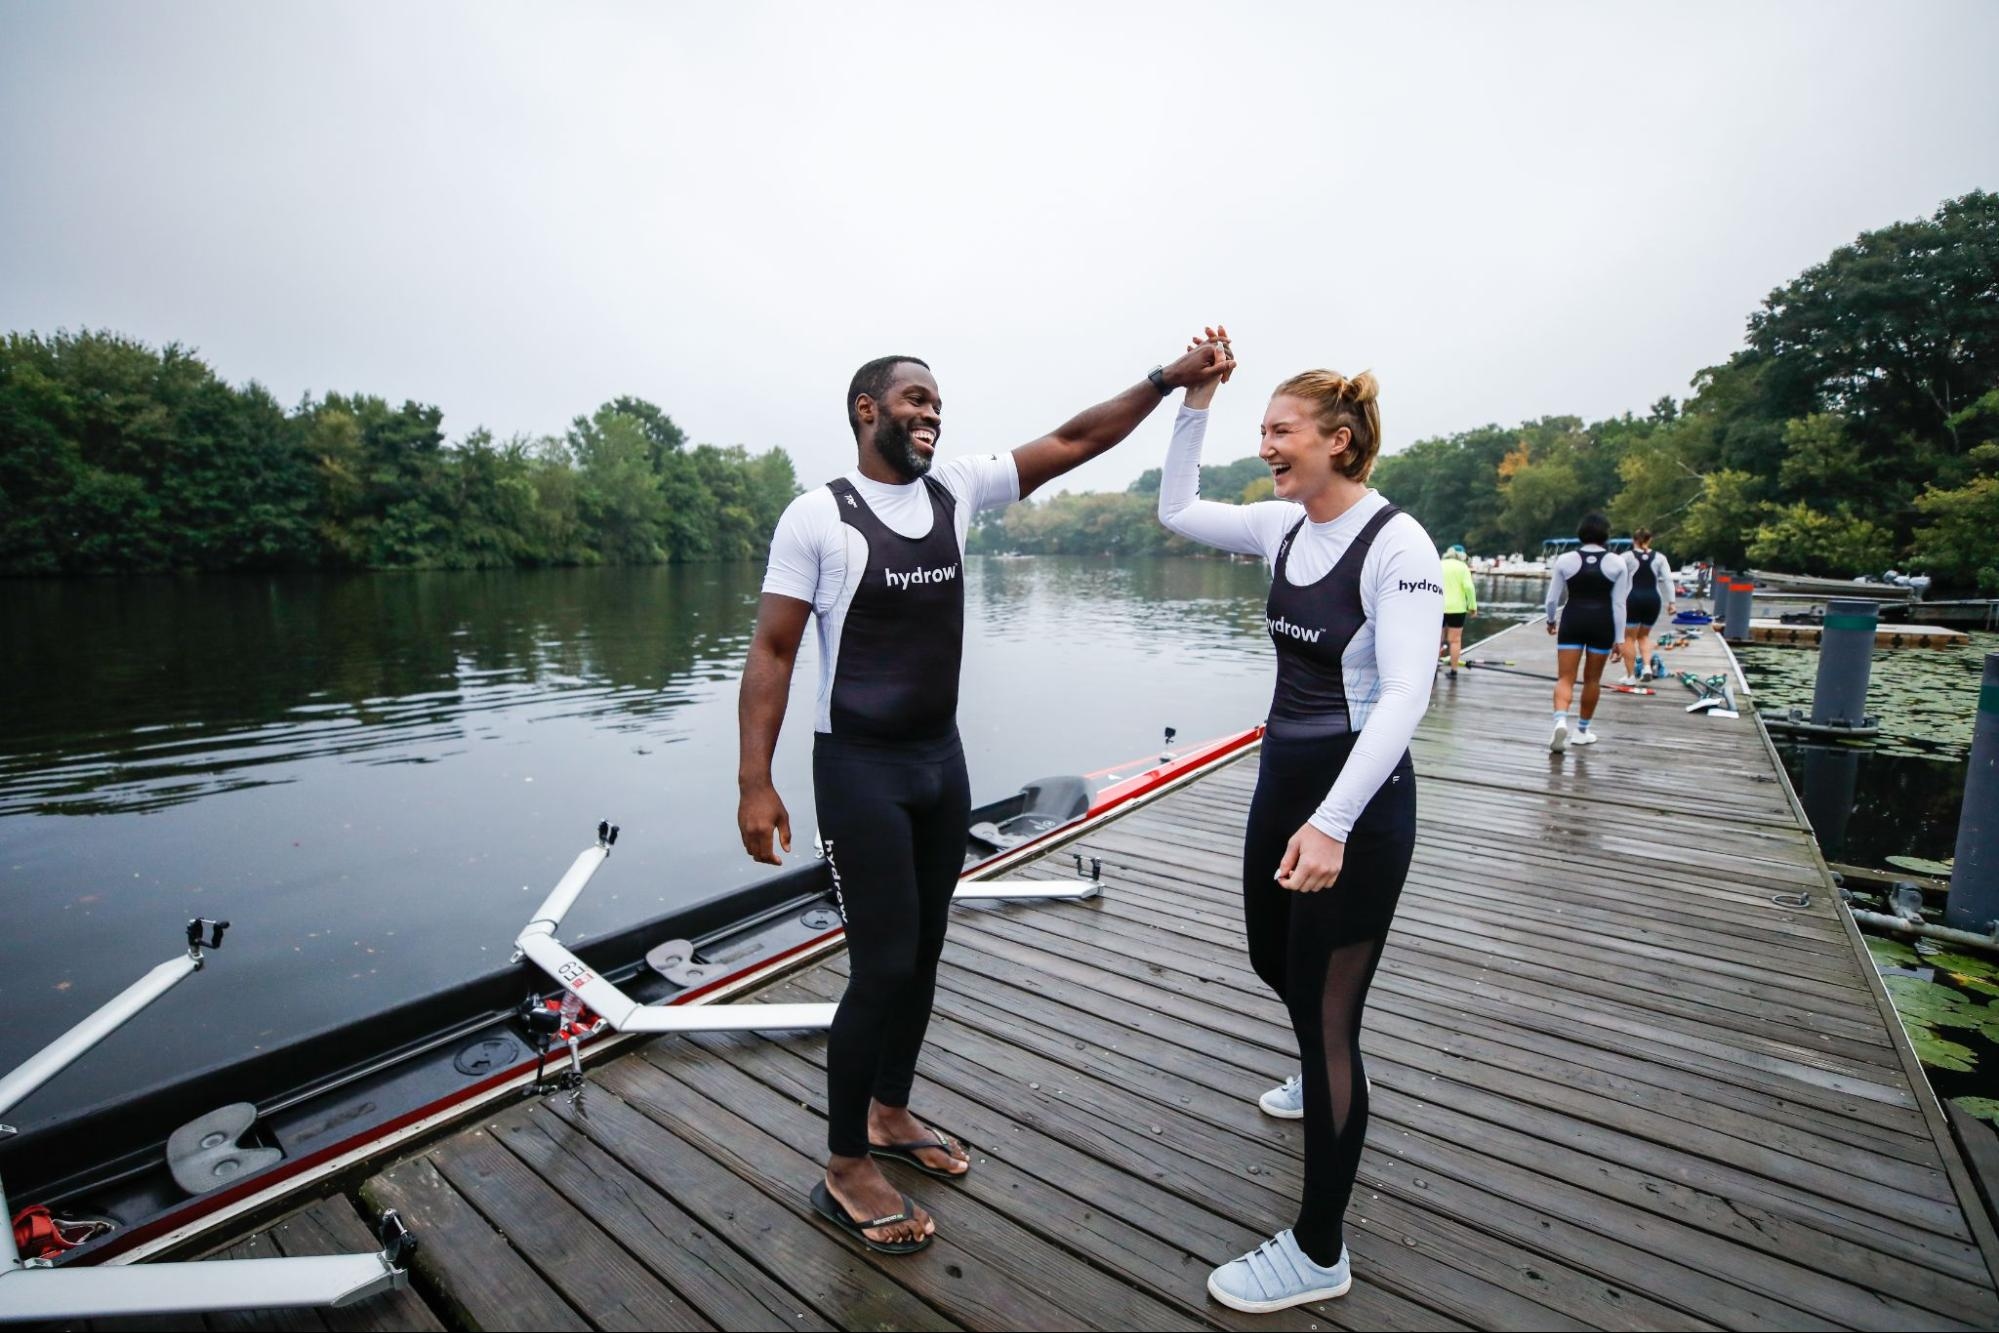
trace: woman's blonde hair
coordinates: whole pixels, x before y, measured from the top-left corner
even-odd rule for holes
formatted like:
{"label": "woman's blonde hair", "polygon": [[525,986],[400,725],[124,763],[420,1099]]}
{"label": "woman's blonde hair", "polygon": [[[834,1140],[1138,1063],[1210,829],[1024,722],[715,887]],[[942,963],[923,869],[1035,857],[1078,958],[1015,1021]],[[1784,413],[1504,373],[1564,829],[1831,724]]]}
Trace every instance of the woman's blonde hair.
{"label": "woman's blonde hair", "polygon": [[1313,403],[1318,427],[1328,438],[1343,426],[1350,430],[1351,442],[1347,450],[1335,460],[1335,468],[1354,481],[1365,482],[1377,457],[1380,443],[1380,423],[1377,380],[1369,370],[1349,379],[1332,370],[1318,369],[1295,374],[1277,387],[1273,396],[1289,396]]}

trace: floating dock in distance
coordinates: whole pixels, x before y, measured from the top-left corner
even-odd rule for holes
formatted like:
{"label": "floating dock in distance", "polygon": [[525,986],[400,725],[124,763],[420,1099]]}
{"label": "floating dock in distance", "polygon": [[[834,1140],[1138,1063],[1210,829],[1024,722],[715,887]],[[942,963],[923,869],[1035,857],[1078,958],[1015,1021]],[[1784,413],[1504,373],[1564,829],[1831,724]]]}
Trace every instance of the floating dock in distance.
{"label": "floating dock in distance", "polygon": [[1938,601],[1926,601],[1911,604],[1909,609],[1914,613],[1920,613],[1926,620],[1976,629],[1990,630],[1999,629],[1999,599],[1950,599]]}
{"label": "floating dock in distance", "polygon": [[[816,1219],[806,1198],[824,1151],[824,1037],[717,1034],[659,1040],[592,1069],[581,1105],[560,1094],[515,1105],[381,1168],[358,1189],[366,1208],[398,1207],[423,1239],[413,1262],[439,1313],[484,1327],[1368,1329],[1728,1327],[1991,1328],[1999,1325],[1993,1225],[1758,721],[1686,714],[1679,697],[1604,694],[1594,748],[1548,753],[1549,683],[1502,672],[1445,677],[1412,748],[1422,785],[1415,862],[1374,987],[1364,1035],[1374,1114],[1347,1230],[1356,1281],[1346,1298],[1279,1317],[1238,1316],[1207,1301],[1206,1272],[1292,1222],[1302,1181],[1299,1125],[1262,1116],[1255,1097],[1298,1067],[1286,1013],[1248,968],[1240,924],[1240,836],[1257,765],[1252,755],[1088,833],[1021,872],[1073,883],[1072,853],[1103,860],[1103,893],[1088,902],[997,902],[955,910],[913,1108],[973,1152],[971,1176],[947,1185],[890,1164],[889,1175],[937,1216],[937,1243],[913,1258],[870,1255]],[[839,955],[767,986],[762,1002],[826,1003],[842,992],[846,960]],[[1480,645],[1482,653],[1552,672],[1553,644],[1537,622]],[[1717,636],[1705,635],[1667,660],[1703,675],[1734,671]]]}
{"label": "floating dock in distance", "polygon": [[[1911,622],[1975,630],[1999,630],[1999,599],[1982,599],[1972,598],[1879,603],[1879,616],[1882,623]],[[1767,594],[1760,589],[1755,597],[1758,609],[1774,615],[1824,606],[1826,597],[1811,598],[1782,594]]]}
{"label": "floating dock in distance", "polygon": [[[1943,626],[1890,623],[1880,623],[1875,632],[1876,647],[1898,648],[1955,647],[1969,642],[1969,634]],[[1816,624],[1791,624],[1775,619],[1753,618],[1750,624],[1752,642],[1798,646],[1815,646],[1819,641],[1822,629]]]}

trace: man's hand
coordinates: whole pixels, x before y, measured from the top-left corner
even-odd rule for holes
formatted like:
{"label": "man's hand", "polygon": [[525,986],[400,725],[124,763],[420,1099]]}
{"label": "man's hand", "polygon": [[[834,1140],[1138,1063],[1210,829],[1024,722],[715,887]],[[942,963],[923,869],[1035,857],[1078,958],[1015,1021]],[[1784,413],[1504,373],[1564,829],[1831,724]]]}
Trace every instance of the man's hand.
{"label": "man's hand", "polygon": [[[1186,386],[1185,404],[1189,408],[1205,410],[1213,399],[1217,386],[1230,378],[1236,365],[1229,339],[1225,326],[1204,328],[1203,334],[1192,339],[1182,360],[1205,352],[1210,359],[1197,370],[1198,377]],[[1163,372],[1169,383],[1173,383],[1173,370],[1169,368]]]}
{"label": "man's hand", "polygon": [[1300,828],[1290,839],[1275,878],[1282,887],[1299,892],[1316,892],[1331,886],[1337,879],[1343,866],[1345,844],[1330,837],[1308,823]]}
{"label": "man's hand", "polygon": [[790,851],[789,817],[771,782],[772,759],[781,726],[797,651],[812,607],[807,601],[767,592],[762,597],[742,682],[739,704],[740,759],[737,778],[740,795],[738,815],[739,829],[746,850],[754,860],[769,864],[781,864],[772,846],[774,833],[785,851]]}
{"label": "man's hand", "polygon": [[1204,329],[1204,336],[1194,339],[1182,356],[1163,368],[1163,377],[1170,388],[1190,388],[1197,385],[1225,380],[1236,367],[1225,326]]}
{"label": "man's hand", "polygon": [[1554,623],[1548,623],[1546,626],[1546,632],[1552,636],[1558,634],[1558,626]]}
{"label": "man's hand", "polygon": [[739,828],[744,846],[753,860],[772,865],[782,864],[773,846],[773,835],[786,854],[791,850],[791,834],[788,813],[774,787],[766,784],[760,787],[744,789],[740,797],[738,814]]}

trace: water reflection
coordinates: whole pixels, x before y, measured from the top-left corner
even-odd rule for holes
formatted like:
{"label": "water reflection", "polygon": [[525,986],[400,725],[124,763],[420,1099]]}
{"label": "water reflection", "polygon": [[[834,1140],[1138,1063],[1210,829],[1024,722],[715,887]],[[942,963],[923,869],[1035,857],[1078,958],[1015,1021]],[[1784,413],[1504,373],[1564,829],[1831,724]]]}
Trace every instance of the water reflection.
{"label": "water reflection", "polygon": [[327,757],[371,764],[435,763],[494,733],[488,715],[505,711],[534,719],[582,718],[670,744],[690,682],[733,679],[744,652],[756,594],[755,572],[741,565],[636,570],[139,580],[4,585],[7,634],[0,661],[10,688],[0,694],[0,814],[85,814],[157,810],[199,798],[297,778],[266,772],[304,757]]}
{"label": "water reflection", "polygon": [[1267,578],[1260,563],[1225,559],[1182,559],[1123,562],[1025,558],[986,560],[974,590],[974,603],[989,633],[1007,635],[1033,629],[1056,634],[1076,633],[1094,641],[1116,636],[1141,654],[1167,652],[1196,659],[1237,661],[1263,632],[1262,609]]}
{"label": "water reflection", "polygon": [[[1871,663],[1867,708],[1880,718],[1883,734],[1879,741],[1830,746],[1777,737],[1778,749],[1828,857],[1879,868],[1890,855],[1945,860],[1953,854],[1984,655],[1999,648],[1999,634],[1973,633],[1968,644],[1940,649],[1877,649]],[[1818,661],[1816,650],[1744,644],[1735,650],[1761,710],[1782,712],[1794,707],[1809,714]]]}

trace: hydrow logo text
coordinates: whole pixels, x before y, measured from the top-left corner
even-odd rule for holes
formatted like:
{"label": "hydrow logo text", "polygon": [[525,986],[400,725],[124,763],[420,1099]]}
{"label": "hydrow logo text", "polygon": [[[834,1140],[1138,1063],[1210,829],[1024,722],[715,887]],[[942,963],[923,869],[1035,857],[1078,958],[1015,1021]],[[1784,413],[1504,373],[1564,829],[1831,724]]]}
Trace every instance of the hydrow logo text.
{"label": "hydrow logo text", "polygon": [[946,582],[956,579],[959,568],[955,565],[931,569],[917,569],[905,572],[884,569],[884,576],[889,587],[905,590],[914,584],[926,584]]}
{"label": "hydrow logo text", "polygon": [[1308,643],[1317,643],[1325,632],[1323,628],[1310,629],[1289,623],[1284,617],[1266,620],[1271,635],[1283,635]]}

